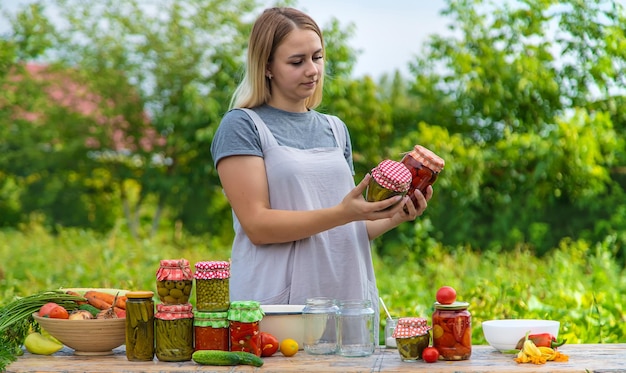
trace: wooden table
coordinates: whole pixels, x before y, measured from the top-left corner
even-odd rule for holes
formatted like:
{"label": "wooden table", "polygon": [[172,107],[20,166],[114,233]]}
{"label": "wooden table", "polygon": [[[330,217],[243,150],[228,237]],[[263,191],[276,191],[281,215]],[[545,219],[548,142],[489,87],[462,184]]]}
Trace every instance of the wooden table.
{"label": "wooden table", "polygon": [[294,372],[412,372],[416,371],[453,373],[460,372],[524,372],[540,372],[544,373],[567,372],[626,373],[626,344],[575,344],[562,346],[559,350],[569,356],[569,362],[548,362],[542,365],[518,364],[513,360],[513,355],[500,353],[489,346],[474,346],[470,360],[454,362],[439,361],[430,365],[422,361],[410,362],[401,362],[397,350],[380,348],[370,357],[362,358],[347,358],[339,356],[313,356],[302,351],[290,358],[286,358],[279,354],[269,358],[264,358],[265,364],[260,368],[245,366],[228,367],[202,366],[191,361],[178,363],[160,362],[156,358],[151,362],[129,362],[126,358],[123,346],[114,350],[114,354],[105,356],[75,356],[71,349],[66,348],[50,356],[31,355],[27,352],[15,362],[7,367],[7,372],[94,372],[120,373],[145,372],[153,373],[160,372]]}

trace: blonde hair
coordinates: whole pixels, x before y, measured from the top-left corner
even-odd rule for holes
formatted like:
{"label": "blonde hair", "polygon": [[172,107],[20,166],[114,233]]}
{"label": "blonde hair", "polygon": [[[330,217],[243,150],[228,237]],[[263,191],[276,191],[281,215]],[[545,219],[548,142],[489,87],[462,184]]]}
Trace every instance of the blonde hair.
{"label": "blonde hair", "polygon": [[[287,7],[273,7],[265,10],[254,23],[249,39],[245,74],[243,79],[235,91],[230,103],[230,108],[250,108],[259,106],[268,102],[271,97],[271,93],[269,81],[265,74],[268,65],[273,59],[275,51],[293,29],[312,30],[318,35],[324,49],[324,43],[321,30],[313,19],[306,14],[296,9]],[[312,95],[306,99],[305,104],[307,108],[312,109],[318,106],[322,100],[324,73],[323,70]]]}

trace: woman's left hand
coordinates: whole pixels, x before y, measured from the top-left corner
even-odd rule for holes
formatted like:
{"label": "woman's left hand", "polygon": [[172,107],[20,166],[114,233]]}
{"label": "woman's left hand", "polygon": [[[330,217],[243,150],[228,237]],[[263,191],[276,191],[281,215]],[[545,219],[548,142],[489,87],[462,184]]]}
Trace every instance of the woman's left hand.
{"label": "woman's left hand", "polygon": [[407,198],[404,206],[397,214],[393,216],[392,220],[396,223],[399,224],[406,221],[411,221],[415,220],[419,216],[421,216],[426,209],[428,205],[428,201],[432,198],[433,192],[432,186],[428,186],[426,190],[426,195],[424,196],[420,191],[416,189],[414,193],[418,206],[415,207],[411,199]]}

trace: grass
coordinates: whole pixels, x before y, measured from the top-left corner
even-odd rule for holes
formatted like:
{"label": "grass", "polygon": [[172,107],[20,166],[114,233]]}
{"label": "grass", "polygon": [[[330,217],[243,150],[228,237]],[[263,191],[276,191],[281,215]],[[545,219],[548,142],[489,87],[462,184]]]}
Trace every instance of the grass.
{"label": "grass", "polygon": [[[480,326],[482,321],[497,318],[543,318],[561,321],[560,338],[566,338],[569,343],[626,343],[626,327],[622,296],[626,291],[624,271],[613,258],[609,244],[590,247],[584,242],[566,242],[542,259],[522,249],[505,253],[475,252],[465,248],[432,247],[427,256],[408,255],[404,258],[374,257],[380,294],[391,313],[396,317],[413,316],[430,318],[436,290],[443,285],[455,287],[459,300],[470,302],[473,344],[486,344]],[[186,258],[192,263],[209,260],[228,260],[230,251],[229,244],[205,237],[161,237],[151,240],[137,241],[121,231],[114,230],[107,235],[99,235],[85,230],[63,229],[55,236],[36,225],[19,230],[0,230],[0,306],[17,296],[25,296],[36,292],[64,287],[109,287],[131,289],[156,290],[155,275],[161,259]]]}

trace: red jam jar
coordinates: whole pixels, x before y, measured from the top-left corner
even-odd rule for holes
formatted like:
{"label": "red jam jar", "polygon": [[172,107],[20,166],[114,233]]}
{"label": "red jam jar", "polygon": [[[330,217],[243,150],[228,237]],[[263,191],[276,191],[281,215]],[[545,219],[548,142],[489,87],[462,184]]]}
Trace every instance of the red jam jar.
{"label": "red jam jar", "polygon": [[194,311],[194,336],[195,340],[194,347],[194,351],[203,350],[214,350],[229,351],[229,322],[227,318],[227,312],[202,312]]}
{"label": "red jam jar", "polygon": [[417,207],[417,202],[414,196],[414,191],[417,189],[426,195],[426,190],[428,186],[434,184],[439,174],[443,169],[445,165],[444,160],[428,149],[420,145],[415,145],[413,150],[405,154],[401,161],[401,163],[405,165],[412,175],[412,180],[409,188],[408,193],[415,206]]}
{"label": "red jam jar", "polygon": [[458,360],[466,360],[470,358],[472,346],[471,335],[471,315],[468,309],[470,303],[457,301],[450,304],[442,304],[436,301],[434,305],[435,310],[432,316],[432,325],[433,345],[438,351],[440,355],[440,359],[453,361]]}
{"label": "red jam jar", "polygon": [[411,183],[412,177],[411,173],[404,164],[391,160],[384,160],[369,172],[372,177],[369,182],[366,192],[366,200],[369,202],[381,201],[397,195],[405,195],[409,189]]}

